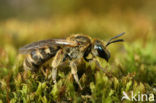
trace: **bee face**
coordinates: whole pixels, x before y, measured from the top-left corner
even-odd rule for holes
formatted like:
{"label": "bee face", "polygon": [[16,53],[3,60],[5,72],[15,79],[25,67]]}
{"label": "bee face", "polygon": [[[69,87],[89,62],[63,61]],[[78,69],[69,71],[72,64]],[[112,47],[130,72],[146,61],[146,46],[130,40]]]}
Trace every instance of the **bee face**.
{"label": "bee face", "polygon": [[109,52],[106,48],[101,41],[97,40],[96,39],[93,46],[94,52],[92,53],[96,56],[100,56],[98,57],[104,58],[108,63],[108,61],[110,57],[110,53]]}

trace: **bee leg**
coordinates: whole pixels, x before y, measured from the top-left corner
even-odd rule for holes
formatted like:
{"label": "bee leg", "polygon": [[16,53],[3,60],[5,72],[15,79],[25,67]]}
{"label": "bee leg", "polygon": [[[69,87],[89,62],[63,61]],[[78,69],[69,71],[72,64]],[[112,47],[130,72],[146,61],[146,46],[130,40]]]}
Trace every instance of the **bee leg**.
{"label": "bee leg", "polygon": [[52,72],[49,76],[48,78],[51,78],[52,77],[54,83],[56,83],[57,69],[57,68],[61,63],[63,59],[63,53],[61,49],[60,51],[58,51],[54,58],[53,62],[52,63]]}
{"label": "bee leg", "polygon": [[101,69],[103,73],[104,72],[108,77],[112,77],[113,76],[111,72],[107,71],[107,69],[103,68],[100,64],[98,60],[95,60],[96,65],[99,69],[100,67],[100,71]]}
{"label": "bee leg", "polygon": [[100,65],[99,61],[96,60],[95,62],[98,67],[104,72],[106,72],[106,70]]}
{"label": "bee leg", "polygon": [[51,76],[52,74],[53,83],[56,84],[56,80],[57,72],[57,68],[53,68],[52,71]]}
{"label": "bee leg", "polygon": [[104,72],[106,72],[106,70],[100,65],[99,61],[94,58],[92,61],[95,62],[96,66],[99,68]]}
{"label": "bee leg", "polygon": [[78,75],[77,72],[77,68],[76,63],[72,61],[70,64],[71,69],[71,73],[72,73],[76,82],[79,86],[82,91],[82,87],[79,81]]}

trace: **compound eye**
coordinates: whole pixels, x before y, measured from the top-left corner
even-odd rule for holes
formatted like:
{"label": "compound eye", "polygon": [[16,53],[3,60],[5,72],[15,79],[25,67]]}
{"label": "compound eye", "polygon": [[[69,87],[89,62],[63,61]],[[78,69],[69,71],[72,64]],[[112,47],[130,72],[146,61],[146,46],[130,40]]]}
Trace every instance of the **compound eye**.
{"label": "compound eye", "polygon": [[97,49],[98,53],[100,57],[104,57],[106,54],[102,47],[100,46],[98,46]]}
{"label": "compound eye", "polygon": [[104,49],[103,47],[99,46],[97,46],[97,49],[99,57],[104,58],[107,62],[109,60],[110,56],[109,52]]}

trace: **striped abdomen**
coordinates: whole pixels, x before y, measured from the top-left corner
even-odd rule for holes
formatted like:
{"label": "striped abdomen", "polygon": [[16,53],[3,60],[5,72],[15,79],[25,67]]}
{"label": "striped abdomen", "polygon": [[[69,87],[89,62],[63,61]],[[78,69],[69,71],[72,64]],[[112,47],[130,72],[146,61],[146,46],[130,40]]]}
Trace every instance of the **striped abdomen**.
{"label": "striped abdomen", "polygon": [[24,68],[27,70],[34,70],[38,69],[41,65],[54,56],[55,56],[56,53],[59,49],[59,47],[54,47],[56,48],[52,47],[48,47],[50,48],[42,48],[35,50],[31,51],[30,53],[25,60],[23,66],[24,64]]}

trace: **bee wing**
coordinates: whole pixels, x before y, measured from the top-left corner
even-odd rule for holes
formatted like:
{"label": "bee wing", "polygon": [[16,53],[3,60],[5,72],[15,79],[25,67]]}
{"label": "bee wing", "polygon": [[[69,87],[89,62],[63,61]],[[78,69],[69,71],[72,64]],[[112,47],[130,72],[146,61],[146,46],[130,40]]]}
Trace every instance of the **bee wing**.
{"label": "bee wing", "polygon": [[48,47],[59,46],[61,47],[66,46],[75,46],[78,44],[76,42],[67,40],[65,39],[52,39],[48,40],[44,40],[36,42],[30,43],[32,44],[28,44],[23,47],[19,49],[19,53],[24,54],[25,54],[35,49],[40,48]]}

